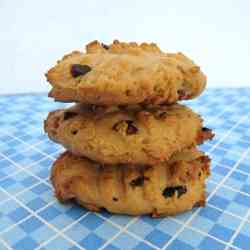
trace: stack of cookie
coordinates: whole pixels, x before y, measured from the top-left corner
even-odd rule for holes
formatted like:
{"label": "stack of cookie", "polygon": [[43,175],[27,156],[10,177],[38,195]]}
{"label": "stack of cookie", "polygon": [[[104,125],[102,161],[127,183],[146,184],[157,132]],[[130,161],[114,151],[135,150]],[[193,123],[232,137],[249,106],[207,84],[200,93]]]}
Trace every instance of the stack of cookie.
{"label": "stack of cookie", "polygon": [[56,197],[62,202],[70,199],[74,199],[83,206],[93,211],[99,211],[102,207],[111,212],[134,215],[147,214],[154,216],[171,215],[191,209],[195,206],[205,206],[205,181],[209,173],[210,159],[202,152],[196,146],[213,137],[211,130],[203,127],[203,122],[200,116],[187,107],[176,103],[178,100],[191,99],[197,96],[204,90],[206,83],[206,77],[192,61],[181,53],[173,54],[163,52],[154,44],[122,43],[116,40],[110,46],[94,41],[86,46],[86,53],[75,51],[63,57],[46,75],[53,88],[49,95],[57,101],[68,102],[78,102],[73,107],[57,110],[50,113],[45,123],[45,129],[51,140],[61,144],[67,149],[55,162],[52,169],[51,179],[55,190]]}

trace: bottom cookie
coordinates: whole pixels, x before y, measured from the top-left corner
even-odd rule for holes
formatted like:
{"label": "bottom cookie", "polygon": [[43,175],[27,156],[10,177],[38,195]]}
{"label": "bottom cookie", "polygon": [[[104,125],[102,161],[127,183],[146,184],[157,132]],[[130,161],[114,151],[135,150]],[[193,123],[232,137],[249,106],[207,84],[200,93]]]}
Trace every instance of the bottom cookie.
{"label": "bottom cookie", "polygon": [[62,202],[73,199],[86,208],[93,211],[98,211],[103,208],[113,213],[119,213],[133,215],[151,214],[154,217],[172,215],[192,209],[195,206],[204,206],[206,198],[205,191],[205,181],[209,173],[210,159],[197,149],[194,148],[175,154],[168,162],[152,166],[136,166],[124,165],[119,167],[110,165],[102,165],[91,161],[86,158],[76,156],[68,152],[63,153],[55,162],[52,169],[51,178],[55,191],[56,197]]}

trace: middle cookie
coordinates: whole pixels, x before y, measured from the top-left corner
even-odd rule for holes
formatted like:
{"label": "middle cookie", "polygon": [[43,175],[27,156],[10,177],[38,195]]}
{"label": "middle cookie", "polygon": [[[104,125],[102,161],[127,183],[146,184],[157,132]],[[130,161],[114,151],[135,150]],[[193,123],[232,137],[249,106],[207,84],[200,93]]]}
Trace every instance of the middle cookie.
{"label": "middle cookie", "polygon": [[202,128],[202,120],[200,116],[184,105],[176,104],[169,106],[145,107],[136,106],[127,108],[109,107],[110,108],[91,106],[86,106],[78,104],[70,108],[57,110],[50,113],[45,123],[45,130],[53,141],[59,143],[76,155],[81,155],[93,160],[106,164],[155,164],[169,159],[173,153],[180,151],[185,148],[202,143],[205,139],[211,139],[213,135],[210,129]]}

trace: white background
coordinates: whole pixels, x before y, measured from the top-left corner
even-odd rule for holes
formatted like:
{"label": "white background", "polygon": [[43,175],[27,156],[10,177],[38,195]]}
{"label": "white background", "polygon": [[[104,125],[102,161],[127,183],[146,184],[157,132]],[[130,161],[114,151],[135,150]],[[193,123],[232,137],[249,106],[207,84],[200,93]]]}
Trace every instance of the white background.
{"label": "white background", "polygon": [[231,1],[227,0],[197,1],[192,0],[174,1],[131,1],[107,0],[103,1],[45,0],[38,1],[32,0],[0,0],[0,93],[47,91],[49,87],[45,80],[44,73],[64,54],[76,49],[83,49],[86,43],[95,39],[108,43],[115,39],[130,41],[150,41],[158,43],[161,48],[170,52],[181,51],[185,53],[196,61],[208,76],[208,86],[225,87],[250,86],[250,1],[239,0]]}

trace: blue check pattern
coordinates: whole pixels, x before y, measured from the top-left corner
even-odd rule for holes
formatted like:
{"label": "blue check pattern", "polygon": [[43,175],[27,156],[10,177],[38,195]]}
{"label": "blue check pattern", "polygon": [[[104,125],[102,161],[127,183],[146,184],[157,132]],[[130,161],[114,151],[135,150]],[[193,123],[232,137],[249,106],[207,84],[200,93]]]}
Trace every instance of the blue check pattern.
{"label": "blue check pattern", "polygon": [[205,126],[213,129],[216,135],[213,141],[207,142],[200,146],[212,159],[211,174],[207,182],[207,206],[203,208],[196,208],[191,211],[173,217],[153,219],[148,216],[134,217],[110,214],[104,211],[100,214],[90,212],[75,204],[61,204],[55,199],[50,181],[50,168],[57,156],[63,151],[62,147],[50,141],[43,131],[43,121],[49,112],[67,105],[51,101],[45,94],[30,95],[0,96],[0,108],[2,112],[0,119],[0,250],[4,249],[31,250],[35,249],[52,250],[102,249],[109,250],[131,249],[138,250],[158,249],[187,250],[198,249],[202,250],[239,249],[250,249],[250,147],[250,88],[240,89],[209,89],[200,97],[194,100],[184,102],[203,116]]}

